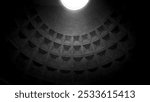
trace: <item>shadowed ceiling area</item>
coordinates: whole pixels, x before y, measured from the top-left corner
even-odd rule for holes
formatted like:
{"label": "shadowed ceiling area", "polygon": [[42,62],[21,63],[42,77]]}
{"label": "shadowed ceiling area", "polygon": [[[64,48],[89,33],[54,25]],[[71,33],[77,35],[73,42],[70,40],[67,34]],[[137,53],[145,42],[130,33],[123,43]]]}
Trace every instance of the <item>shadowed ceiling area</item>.
{"label": "shadowed ceiling area", "polygon": [[[132,59],[133,52],[136,44],[135,41],[136,39],[131,20],[125,16],[127,13],[126,3],[118,3],[118,5],[114,4],[108,0],[91,0],[86,7],[80,10],[76,11],[70,11],[63,7],[59,0],[34,0],[30,1],[22,1],[18,6],[16,3],[16,8],[11,9],[15,12],[10,12],[9,21],[10,19],[9,29],[11,29],[4,33],[7,33],[5,41],[6,42],[8,57],[10,59],[9,63],[13,66],[15,70],[15,74],[13,82],[9,75],[2,75],[5,76],[8,82],[13,83],[22,84],[100,84],[113,83],[113,79],[116,75],[120,75],[122,71],[126,73],[125,65],[129,65],[125,63],[132,63],[131,59]],[[20,79],[15,77],[20,76]],[[3,71],[6,72],[7,69]]]}
{"label": "shadowed ceiling area", "polygon": [[103,1],[104,0],[100,0],[102,1],[98,3],[93,0],[91,0],[89,4],[84,8],[80,10],[76,11],[71,11],[64,8],[59,1],[59,0],[57,2],[51,1],[51,2],[47,0],[44,1],[40,0],[39,0],[35,2],[38,6],[37,10],[40,16],[44,21],[45,22],[53,29],[61,33],[69,35],[80,35],[84,33],[87,33],[92,30],[90,29],[95,29],[109,14],[110,12],[108,9],[108,8]]}

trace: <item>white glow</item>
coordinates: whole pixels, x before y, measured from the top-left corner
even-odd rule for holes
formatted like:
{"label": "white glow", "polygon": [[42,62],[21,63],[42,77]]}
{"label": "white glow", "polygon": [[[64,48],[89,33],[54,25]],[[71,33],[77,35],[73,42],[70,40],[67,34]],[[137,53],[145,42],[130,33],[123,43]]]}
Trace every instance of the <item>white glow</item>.
{"label": "white glow", "polygon": [[72,10],[78,10],[86,6],[89,1],[90,0],[61,0],[61,2],[63,5],[64,6],[69,9]]}

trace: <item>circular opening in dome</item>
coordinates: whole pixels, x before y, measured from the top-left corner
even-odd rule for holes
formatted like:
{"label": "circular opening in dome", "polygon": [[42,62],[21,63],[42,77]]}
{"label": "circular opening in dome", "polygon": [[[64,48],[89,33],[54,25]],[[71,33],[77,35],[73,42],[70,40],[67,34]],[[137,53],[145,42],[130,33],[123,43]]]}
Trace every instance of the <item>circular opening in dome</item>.
{"label": "circular opening in dome", "polygon": [[81,9],[87,5],[89,1],[90,0],[60,0],[63,5],[64,6],[68,9],[73,10],[77,10]]}

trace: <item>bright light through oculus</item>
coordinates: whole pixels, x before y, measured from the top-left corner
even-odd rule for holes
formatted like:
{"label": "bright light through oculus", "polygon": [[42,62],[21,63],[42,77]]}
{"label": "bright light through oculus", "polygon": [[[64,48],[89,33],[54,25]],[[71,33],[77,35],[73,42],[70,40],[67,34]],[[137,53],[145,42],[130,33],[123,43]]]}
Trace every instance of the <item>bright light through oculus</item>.
{"label": "bright light through oculus", "polygon": [[89,1],[90,0],[60,0],[63,5],[64,6],[69,9],[72,10],[78,10],[86,6]]}

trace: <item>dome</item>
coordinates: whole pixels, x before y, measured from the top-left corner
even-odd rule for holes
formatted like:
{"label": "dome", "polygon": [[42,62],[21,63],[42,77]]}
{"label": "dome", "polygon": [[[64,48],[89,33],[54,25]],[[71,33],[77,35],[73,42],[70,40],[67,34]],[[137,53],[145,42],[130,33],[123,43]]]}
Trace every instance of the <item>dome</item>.
{"label": "dome", "polygon": [[21,71],[24,75],[36,78],[37,80],[41,80],[46,82],[58,84],[76,83],[80,84],[84,83],[97,82],[97,80],[103,80],[103,77],[108,76],[112,73],[119,69],[121,65],[129,60],[130,56],[130,52],[134,47],[135,43],[135,39],[129,27],[127,26],[128,22],[124,22],[124,19],[121,13],[123,9],[116,10],[110,7],[102,0],[91,0],[87,6],[83,9],[75,11],[69,11],[64,8],[60,2],[56,2],[54,1],[48,2],[48,0],[38,0],[33,3],[36,5],[26,5],[19,11],[17,11],[18,15],[16,14],[14,18],[14,22],[13,29],[11,33],[8,38],[8,41],[11,46],[13,54],[11,58],[17,69]]}

